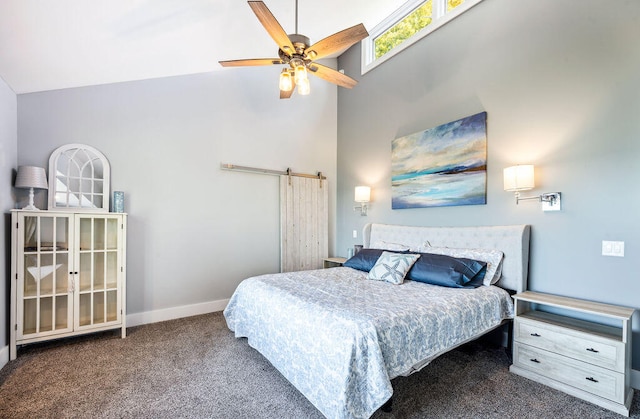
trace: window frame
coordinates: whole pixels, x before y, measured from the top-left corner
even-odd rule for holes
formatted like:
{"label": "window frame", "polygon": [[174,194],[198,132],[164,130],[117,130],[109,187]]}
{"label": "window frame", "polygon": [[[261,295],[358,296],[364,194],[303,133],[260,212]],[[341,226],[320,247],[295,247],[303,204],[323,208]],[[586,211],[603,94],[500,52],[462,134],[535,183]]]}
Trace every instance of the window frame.
{"label": "window frame", "polygon": [[380,65],[444,25],[483,1],[484,0],[466,0],[459,6],[454,9],[450,12],[446,13],[446,0],[433,0],[432,8],[433,14],[431,23],[401,43],[379,58],[375,58],[375,39],[384,33],[410,14],[429,0],[409,0],[403,5],[371,30],[368,37],[361,41],[361,76]]}

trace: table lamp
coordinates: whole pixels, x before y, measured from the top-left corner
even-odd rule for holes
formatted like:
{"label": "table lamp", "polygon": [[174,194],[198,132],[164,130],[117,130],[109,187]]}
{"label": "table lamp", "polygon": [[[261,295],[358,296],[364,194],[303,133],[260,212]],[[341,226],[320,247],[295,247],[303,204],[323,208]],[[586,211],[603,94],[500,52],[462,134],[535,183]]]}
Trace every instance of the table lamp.
{"label": "table lamp", "polygon": [[14,186],[17,188],[29,188],[29,205],[25,206],[22,210],[39,210],[34,204],[34,189],[48,189],[48,187],[45,170],[44,168],[32,166],[19,166]]}

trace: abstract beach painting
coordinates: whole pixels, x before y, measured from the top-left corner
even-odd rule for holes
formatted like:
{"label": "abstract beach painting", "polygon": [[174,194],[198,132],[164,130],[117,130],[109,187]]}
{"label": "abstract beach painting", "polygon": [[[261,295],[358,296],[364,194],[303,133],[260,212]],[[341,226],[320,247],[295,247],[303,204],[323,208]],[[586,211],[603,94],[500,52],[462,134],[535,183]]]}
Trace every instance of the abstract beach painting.
{"label": "abstract beach painting", "polygon": [[397,209],[486,204],[486,164],[487,158],[486,111],[468,117],[396,139],[392,141],[392,209]]}

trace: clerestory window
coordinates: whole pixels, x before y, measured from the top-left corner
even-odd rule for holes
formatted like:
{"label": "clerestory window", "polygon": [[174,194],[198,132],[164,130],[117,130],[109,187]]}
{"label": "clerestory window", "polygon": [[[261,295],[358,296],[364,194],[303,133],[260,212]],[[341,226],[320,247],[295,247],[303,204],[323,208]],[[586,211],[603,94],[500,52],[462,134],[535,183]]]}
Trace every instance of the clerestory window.
{"label": "clerestory window", "polygon": [[482,0],[411,0],[370,31],[370,36],[362,41],[362,75],[424,37],[482,1]]}

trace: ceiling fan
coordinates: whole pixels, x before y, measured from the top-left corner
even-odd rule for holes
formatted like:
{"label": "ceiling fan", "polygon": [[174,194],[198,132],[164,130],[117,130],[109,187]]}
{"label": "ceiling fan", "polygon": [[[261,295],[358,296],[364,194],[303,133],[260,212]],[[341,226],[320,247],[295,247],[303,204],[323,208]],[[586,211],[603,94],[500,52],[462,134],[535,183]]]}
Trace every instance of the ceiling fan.
{"label": "ceiling fan", "polygon": [[287,34],[264,3],[260,1],[248,1],[249,5],[271,37],[279,47],[278,54],[279,58],[266,58],[231,60],[218,62],[224,67],[286,65],[279,76],[280,99],[286,99],[290,98],[296,86],[300,95],[309,94],[310,90],[307,74],[310,73],[327,81],[346,88],[351,88],[356,85],[357,81],[342,73],[314,61],[349,47],[368,36],[368,33],[363,25],[359,24],[336,33],[311,45],[309,38],[298,33],[298,1],[296,0],[296,11],[295,34]]}

